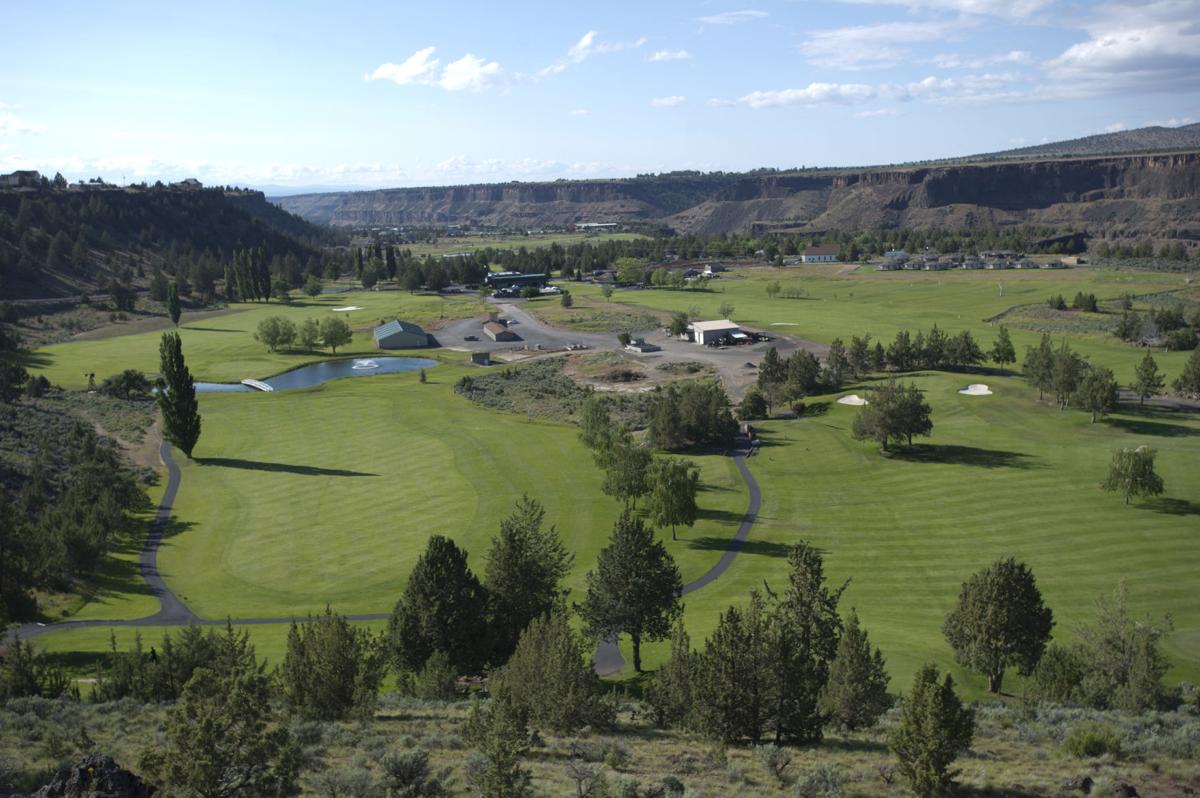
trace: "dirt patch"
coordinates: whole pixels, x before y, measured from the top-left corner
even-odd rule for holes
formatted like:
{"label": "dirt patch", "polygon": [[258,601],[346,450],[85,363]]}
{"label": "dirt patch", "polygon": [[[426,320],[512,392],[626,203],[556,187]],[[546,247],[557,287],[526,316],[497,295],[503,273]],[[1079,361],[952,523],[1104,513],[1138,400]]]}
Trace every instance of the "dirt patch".
{"label": "dirt patch", "polygon": [[671,362],[651,364],[641,357],[620,352],[596,352],[569,356],[563,373],[583,386],[602,391],[626,393],[642,393],[679,380],[710,376],[715,372],[700,362]]}
{"label": "dirt patch", "polygon": [[524,304],[524,309],[545,323],[569,331],[606,333],[641,332],[658,328],[669,322],[670,314],[645,308],[635,308],[629,305],[590,299],[579,298],[571,308],[565,308],[558,304],[532,302]]}

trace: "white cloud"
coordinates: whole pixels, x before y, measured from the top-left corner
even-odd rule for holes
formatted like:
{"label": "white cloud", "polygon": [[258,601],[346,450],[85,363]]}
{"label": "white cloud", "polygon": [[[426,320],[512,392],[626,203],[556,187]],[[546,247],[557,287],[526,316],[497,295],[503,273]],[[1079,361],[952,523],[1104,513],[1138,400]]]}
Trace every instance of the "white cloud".
{"label": "white cloud", "polygon": [[979,69],[987,66],[1003,64],[1015,64],[1022,65],[1034,63],[1034,59],[1031,53],[1021,50],[1014,50],[996,55],[971,57],[958,54],[939,54],[930,61],[941,69]]}
{"label": "white cloud", "polygon": [[590,110],[585,108],[577,108],[579,109],[574,109],[568,112],[569,115],[579,117],[586,116],[590,114]]}
{"label": "white cloud", "polygon": [[809,106],[833,104],[851,104],[865,101],[873,98],[878,94],[874,87],[863,84],[839,84],[814,82],[801,89],[792,89],[761,91],[754,91],[739,98],[737,102],[755,109],[796,105]]}
{"label": "white cloud", "polygon": [[707,25],[721,25],[725,26],[738,24],[769,16],[769,13],[759,10],[741,10],[737,11],[725,12],[712,15],[699,17],[697,21]]}
{"label": "white cloud", "polygon": [[1128,129],[1125,123],[1121,122],[1114,122],[1102,128],[1101,133],[1115,133],[1124,131]]}
{"label": "white cloud", "polygon": [[[0,135],[37,134],[44,132],[44,128],[40,126],[27,121],[9,111],[0,110]],[[0,105],[0,108],[7,108],[12,106]]]}
{"label": "white cloud", "polygon": [[563,72],[571,65],[580,63],[595,55],[614,53],[629,49],[641,48],[647,41],[644,36],[628,42],[606,42],[598,40],[598,33],[593,30],[586,33],[573,45],[568,49],[566,58],[558,60],[538,72],[537,76],[542,77]]}
{"label": "white cloud", "polygon": [[436,81],[437,71],[439,60],[431,57],[436,48],[431,46],[416,52],[401,64],[385,63],[376,68],[374,72],[367,76],[367,80],[377,80],[381,79],[390,80],[399,85],[417,84],[422,85],[431,85]]}
{"label": "white cloud", "polygon": [[1024,77],[1008,73],[997,74],[986,73],[981,75],[968,75],[959,77],[941,78],[932,76],[905,84],[891,84],[880,87],[880,94],[901,101],[921,101],[939,104],[998,102],[1026,99],[1028,95],[1019,88]]}
{"label": "white cloud", "polygon": [[418,51],[400,64],[388,63],[382,64],[366,77],[367,80],[389,80],[399,85],[419,85],[438,86],[447,91],[481,91],[498,83],[502,77],[503,72],[499,64],[468,53],[458,60],[449,63],[439,70],[440,60],[432,57],[436,48],[431,46]]}
{"label": "white cloud", "polygon": [[925,21],[921,22],[892,22],[814,31],[801,46],[801,52],[809,63],[826,68],[849,69],[884,68],[894,66],[907,58],[911,51],[909,44],[944,40],[965,26],[961,21],[947,22]]}
{"label": "white cloud", "polygon": [[691,58],[691,54],[686,49],[679,49],[677,50],[659,50],[650,55],[648,60],[652,62],[662,62],[669,61],[686,60]]}
{"label": "white cloud", "polygon": [[1085,96],[1126,91],[1178,91],[1200,88],[1200,0],[1151,0],[1136,4],[1109,3],[1098,7],[1094,15],[1082,25],[1089,38],[1069,47],[1047,65],[1048,76],[1057,84],[1060,93],[1067,96]]}
{"label": "white cloud", "polygon": [[659,98],[655,98],[650,101],[650,106],[658,108],[663,108],[676,107],[681,105],[685,102],[686,98],[680,95],[674,95]]}
{"label": "white cloud", "polygon": [[1048,8],[1055,0],[841,0],[853,4],[888,5],[900,6],[914,12],[948,12],[971,16],[992,16],[1018,20],[1024,20]]}
{"label": "white cloud", "polygon": [[1156,120],[1145,122],[1146,126],[1156,126],[1172,128],[1186,126],[1194,123],[1196,120],[1191,117],[1174,117],[1164,120]]}
{"label": "white cloud", "polygon": [[501,66],[495,61],[490,62],[469,53],[458,60],[446,65],[438,84],[448,91],[461,91],[466,90],[478,92],[495,84],[501,76]]}
{"label": "white cloud", "polygon": [[855,113],[855,117],[861,119],[865,119],[893,117],[898,115],[898,111],[890,108],[881,108],[877,109],[866,110]]}

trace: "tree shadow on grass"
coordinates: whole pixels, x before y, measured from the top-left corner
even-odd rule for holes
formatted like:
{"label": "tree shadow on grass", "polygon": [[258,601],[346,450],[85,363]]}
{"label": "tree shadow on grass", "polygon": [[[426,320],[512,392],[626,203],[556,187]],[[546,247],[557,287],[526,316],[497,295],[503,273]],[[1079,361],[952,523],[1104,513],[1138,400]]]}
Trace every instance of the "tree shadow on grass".
{"label": "tree shadow on grass", "polygon": [[258,461],[235,458],[227,458],[197,457],[194,461],[203,466],[213,466],[238,469],[286,473],[307,476],[371,477],[379,474],[341,469],[330,469],[318,467]]}
{"label": "tree shadow on grass", "polygon": [[[747,540],[742,542],[738,548],[739,553],[757,555],[780,558],[787,557],[792,548],[784,544],[755,540]],[[707,536],[688,541],[688,549],[725,552],[733,545],[733,540],[729,538]]]}
{"label": "tree shadow on grass", "polygon": [[914,462],[972,466],[987,468],[1006,468],[1031,469],[1040,467],[1037,458],[1020,452],[1016,452],[958,445],[936,444],[918,444],[910,447],[894,450],[889,454],[892,459]]}
{"label": "tree shadow on grass", "polygon": [[242,333],[246,331],[226,328],[206,327],[187,325],[185,325],[183,329],[190,331],[197,331],[223,333]]}
{"label": "tree shadow on grass", "polygon": [[708,508],[700,508],[697,513],[697,520],[713,521],[723,523],[740,523],[743,518],[743,513],[724,510],[720,510]]}
{"label": "tree shadow on grass", "polygon": [[1131,419],[1127,418],[1110,418],[1105,419],[1104,423],[1109,426],[1132,434],[1165,437],[1187,437],[1200,435],[1200,428],[1190,427],[1186,425],[1152,420],[1144,418]]}
{"label": "tree shadow on grass", "polygon": [[1142,506],[1162,514],[1181,516],[1200,515],[1200,503],[1182,499],[1161,497],[1145,502]]}

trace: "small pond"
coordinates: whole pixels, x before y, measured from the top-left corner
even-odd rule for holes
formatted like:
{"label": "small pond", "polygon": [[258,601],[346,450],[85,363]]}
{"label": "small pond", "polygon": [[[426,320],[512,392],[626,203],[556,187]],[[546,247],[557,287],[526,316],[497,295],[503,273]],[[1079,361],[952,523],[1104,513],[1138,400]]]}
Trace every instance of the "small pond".
{"label": "small pond", "polygon": [[[305,388],[340,378],[407,372],[438,365],[438,361],[425,358],[395,357],[371,357],[322,362],[306,365],[261,381],[276,391]],[[238,383],[219,383],[197,382],[195,386],[197,391],[202,393],[225,392],[257,392],[256,388]]]}

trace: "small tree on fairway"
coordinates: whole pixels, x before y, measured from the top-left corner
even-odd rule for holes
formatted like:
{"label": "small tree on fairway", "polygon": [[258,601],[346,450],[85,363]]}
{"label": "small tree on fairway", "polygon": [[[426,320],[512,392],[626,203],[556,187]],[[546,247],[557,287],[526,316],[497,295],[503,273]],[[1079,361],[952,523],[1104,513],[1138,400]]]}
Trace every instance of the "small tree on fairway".
{"label": "small tree on fairway", "polygon": [[329,346],[335,355],[337,347],[351,342],[353,334],[351,329],[345,320],[335,317],[329,317],[321,321],[320,326],[321,337],[325,345]]}
{"label": "small tree on fairway", "polygon": [[490,649],[486,610],[487,602],[485,591],[467,566],[467,554],[449,539],[439,535],[428,538],[426,549],[414,566],[403,594],[397,603],[389,621],[389,636],[398,665],[418,672],[434,651],[444,651],[460,673],[475,673],[481,668]]}
{"label": "small tree on fairway", "polygon": [[628,632],[632,640],[634,670],[641,673],[641,640],[662,640],[670,633],[672,622],[681,610],[679,600],[682,584],[679,569],[663,544],[655,539],[653,530],[627,510],[615,524],[609,545],[600,551],[596,569],[586,575],[587,590],[584,602],[576,608],[585,622],[587,634],[601,639]]}
{"label": "small tree on fairway", "polygon": [[270,351],[275,352],[281,348],[289,346],[296,340],[297,330],[293,322],[281,316],[273,316],[259,321],[255,335],[256,340],[267,345]]}
{"label": "small tree on fairway", "polygon": [[852,436],[858,440],[873,440],[879,443],[883,451],[888,451],[889,442],[899,443],[906,442],[911,445],[913,435],[928,435],[932,432],[931,408],[915,384],[901,385],[893,378],[877,390],[872,396],[868,404],[859,411],[852,424]]}
{"label": "small tree on fairway", "polygon": [[184,688],[181,698],[169,713],[166,728],[167,745],[160,758],[162,775],[172,794],[192,798],[236,798],[250,795],[277,798],[296,794],[301,751],[286,727],[281,726],[272,705],[270,678],[257,670],[236,672],[224,677],[207,667],[195,672]]}
{"label": "small tree on fairway", "polygon": [[1082,372],[1085,366],[1082,360],[1069,346],[1065,339],[1052,356],[1050,384],[1054,392],[1060,409],[1066,409],[1069,405],[1078,388]]}
{"label": "small tree on fairway", "polygon": [[160,377],[156,400],[162,415],[164,437],[183,452],[190,459],[201,432],[201,420],[198,410],[194,382],[184,360],[181,341],[177,332],[164,333],[160,342]]}
{"label": "small tree on fairway", "polygon": [[977,573],[962,585],[957,605],[945,620],[944,633],[956,655],[956,661],[981,673],[988,679],[989,691],[999,694],[1005,669],[1016,666],[1020,673],[1027,676],[1033,673],[1049,640],[1053,624],[1053,613],[1044,604],[1032,571],[1024,564],[1008,557]]}
{"label": "small tree on fairway", "polygon": [[1049,335],[1043,334],[1037,347],[1028,348],[1023,366],[1024,374],[1031,384],[1039,390],[1039,400],[1044,398],[1045,391],[1051,389],[1053,384],[1054,362],[1054,354]]}
{"label": "small tree on fairway", "polygon": [[320,277],[315,274],[309,274],[305,282],[303,289],[304,293],[310,297],[315,299],[316,297],[320,296],[323,290],[323,283]]}
{"label": "small tree on fairway", "polygon": [[654,461],[650,466],[648,479],[650,486],[647,510],[652,523],[658,527],[671,526],[672,540],[676,540],[676,526],[680,524],[690,527],[694,525],[698,512],[696,497],[699,486],[699,471],[695,464],[685,460],[666,459]]}
{"label": "small tree on fairway", "polygon": [[1180,375],[1173,383],[1173,387],[1176,392],[1188,396],[1200,396],[1200,346],[1191,353]]}
{"label": "small tree on fairway", "polygon": [[307,350],[314,350],[321,340],[321,333],[319,324],[316,319],[310,318],[304,321],[299,327],[297,333],[297,341],[302,349]]}
{"label": "small tree on fairway", "polygon": [[569,308],[573,306],[573,298],[570,291],[563,291],[560,298],[560,303],[563,308]]}
{"label": "small tree on fairway", "polygon": [[626,509],[636,508],[637,499],[649,492],[648,472],[653,454],[645,447],[635,444],[626,432],[617,442],[611,443],[606,451],[600,452],[598,458],[605,473],[601,490],[606,494],[624,502]]}
{"label": "small tree on fairway", "polygon": [[1001,326],[990,353],[990,357],[1002,370],[1008,365],[1016,362],[1016,357],[1015,350],[1007,329],[1005,326]]}
{"label": "small tree on fairway", "polygon": [[1091,422],[1095,424],[1098,414],[1107,414],[1116,406],[1118,397],[1118,387],[1114,374],[1110,369],[1100,366],[1092,366],[1085,369],[1083,376],[1080,381],[1076,397],[1078,402],[1083,408],[1091,413]]}
{"label": "small tree on fairway", "polygon": [[917,674],[910,694],[902,698],[900,722],[889,736],[889,748],[898,760],[898,768],[918,798],[937,798],[950,794],[956,772],[949,768],[954,760],[970,747],[974,730],[974,716],[971,710],[963,706],[954,689],[953,680],[949,674],[939,683],[937,667],[927,663]]}
{"label": "small tree on fairway", "polygon": [[1136,368],[1134,382],[1131,387],[1139,397],[1139,405],[1143,405],[1146,398],[1150,397],[1162,390],[1165,384],[1164,375],[1158,370],[1156,362],[1148,351],[1143,359]]}
{"label": "small tree on fairway", "polygon": [[1156,496],[1163,493],[1164,487],[1162,479],[1154,470],[1155,450],[1144,445],[1136,448],[1123,448],[1115,450],[1108,474],[1101,487],[1106,491],[1121,492],[1124,496],[1125,503],[1129,505],[1131,496]]}
{"label": "small tree on fairway", "polygon": [[173,323],[177,328],[181,315],[181,307],[177,282],[172,282],[167,286],[166,303],[167,312]]}
{"label": "small tree on fairway", "polygon": [[362,628],[351,626],[344,616],[335,613],[327,606],[325,614],[298,624],[293,621],[287,641],[287,652],[279,673],[282,691],[291,711],[306,719],[329,721],[344,720],[351,716],[369,717],[374,708],[381,683],[388,670],[384,639]]}
{"label": "small tree on fairway", "polygon": [[730,319],[734,313],[735,309],[733,304],[727,301],[723,301],[718,308],[718,316],[723,319]]}
{"label": "small tree on fairway", "polygon": [[889,680],[884,659],[879,649],[871,647],[866,631],[861,628],[856,612],[851,611],[838,644],[837,652],[829,670],[828,680],[820,696],[820,710],[836,726],[851,731],[872,727],[892,704],[892,697],[886,692]]}
{"label": "small tree on fairway", "polygon": [[492,626],[495,637],[497,661],[506,661],[515,648],[523,630],[536,618],[550,611],[565,594],[560,583],[570,570],[574,556],[566,550],[554,526],[543,527],[545,512],[539,501],[523,496],[516,503],[510,515],[502,521],[498,535],[492,539],[486,562],[484,583],[491,605]]}

